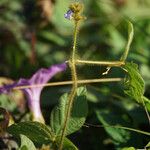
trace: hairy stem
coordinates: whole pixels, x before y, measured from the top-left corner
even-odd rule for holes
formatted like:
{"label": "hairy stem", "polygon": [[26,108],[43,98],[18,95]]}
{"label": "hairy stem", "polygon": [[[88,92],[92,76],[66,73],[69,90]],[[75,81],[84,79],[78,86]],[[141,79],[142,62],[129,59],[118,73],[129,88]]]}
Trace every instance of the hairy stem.
{"label": "hairy stem", "polygon": [[75,21],[74,35],[73,46],[73,50],[72,55],[69,62],[70,64],[71,71],[72,77],[72,83],[73,81],[72,85],[73,83],[72,87],[71,92],[68,97],[68,106],[66,111],[66,115],[64,123],[64,127],[63,127],[61,136],[60,141],[59,150],[62,150],[63,146],[63,144],[64,140],[67,127],[68,122],[70,117],[73,103],[74,97],[75,97],[78,84],[77,80],[76,65],[75,66],[76,60],[76,47],[77,39],[78,27],[78,23],[80,22]]}
{"label": "hairy stem", "polygon": [[97,65],[110,66],[112,67],[113,66],[119,67],[125,64],[124,62],[120,61],[96,61],[82,60],[76,60],[77,65],[78,64],[82,64],[93,65]]}
{"label": "hairy stem", "polygon": [[[35,84],[31,85],[19,86],[13,88],[13,90],[19,90],[29,88],[35,88],[44,87],[55,86],[68,85],[73,84],[73,81],[63,81],[59,82],[54,82],[43,84]],[[87,84],[91,83],[106,82],[118,82],[123,81],[123,78],[102,78],[100,79],[92,79],[78,80],[77,83],[80,84]]]}

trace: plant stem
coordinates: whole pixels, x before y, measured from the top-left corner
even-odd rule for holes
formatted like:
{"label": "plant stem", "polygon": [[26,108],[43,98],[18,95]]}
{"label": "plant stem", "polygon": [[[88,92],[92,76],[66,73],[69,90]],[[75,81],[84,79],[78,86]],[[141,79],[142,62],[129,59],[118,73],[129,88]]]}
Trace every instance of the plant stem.
{"label": "plant stem", "polygon": [[147,119],[148,117],[149,124],[150,126],[150,116],[145,103],[144,100],[144,96],[142,97],[141,98],[144,109],[146,113]]}
{"label": "plant stem", "polygon": [[109,127],[112,128],[122,129],[131,131],[145,135],[150,136],[150,133],[145,131],[140,130],[128,127],[121,126],[115,125],[95,125],[87,123],[85,123],[85,127],[91,127],[89,126],[99,128],[103,127],[102,128],[106,127],[109,128]]}
{"label": "plant stem", "polygon": [[[18,86],[12,89],[15,90],[19,90],[29,88],[35,88],[44,87],[55,86],[68,85],[73,84],[73,81],[63,81],[59,82],[54,82],[43,84],[26,85],[24,86]],[[76,82],[79,84],[87,84],[91,83],[106,82],[119,82],[123,80],[123,78],[102,78],[100,79],[93,79],[79,80]]]}
{"label": "plant stem", "polygon": [[128,31],[129,29],[128,34],[128,39],[125,50],[120,60],[124,62],[126,61],[129,51],[131,43],[132,43],[134,32],[133,26],[131,22],[128,22]]}
{"label": "plant stem", "polygon": [[71,58],[69,62],[70,64],[72,79],[72,83],[73,83],[72,87],[71,92],[68,97],[68,106],[66,112],[66,116],[64,122],[64,127],[63,127],[61,136],[60,141],[59,150],[62,150],[63,146],[63,144],[64,140],[67,127],[68,122],[70,117],[71,112],[74,98],[76,94],[76,90],[78,85],[77,78],[76,67],[75,62],[76,64],[76,46],[77,40],[78,26],[79,22],[75,21],[74,36],[73,45],[73,49]]}
{"label": "plant stem", "polygon": [[108,66],[112,66],[110,67],[114,66],[118,67],[124,65],[125,63],[121,61],[95,61],[81,60],[76,60],[77,65],[78,64],[82,64],[95,65],[99,65]]}

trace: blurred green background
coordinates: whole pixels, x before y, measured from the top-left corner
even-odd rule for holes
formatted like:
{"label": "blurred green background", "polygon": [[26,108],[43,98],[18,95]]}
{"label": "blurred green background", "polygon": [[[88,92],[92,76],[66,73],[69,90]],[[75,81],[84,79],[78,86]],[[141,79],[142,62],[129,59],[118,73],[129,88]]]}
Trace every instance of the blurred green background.
{"label": "blurred green background", "polygon": [[[0,0],[0,76],[6,79],[5,83],[8,82],[7,77],[15,81],[21,77],[26,78],[30,77],[36,70],[42,67],[48,67],[53,64],[61,63],[69,59],[72,46],[73,23],[70,21],[65,19],[64,15],[68,9],[68,5],[75,1],[69,0],[12,0]],[[79,58],[87,60],[118,60],[123,52],[127,41],[127,27],[126,20],[130,20],[133,23],[135,32],[134,38],[127,61],[132,61],[138,64],[141,74],[145,81],[145,96],[150,97],[150,25],[150,0],[82,0],[81,2],[85,5],[84,14],[87,18],[81,25],[80,33],[77,46]],[[149,125],[143,108],[130,99],[126,97],[121,89],[122,85],[119,83],[100,83],[102,84],[87,85],[88,93],[87,97],[89,102],[89,115],[86,122],[93,124],[121,124],[121,125],[139,129],[149,131]],[[101,150],[120,149],[129,146],[134,146],[142,149],[148,142],[148,137],[122,130],[113,129],[109,131],[103,128],[89,127],[90,128],[83,127],[79,132],[69,136],[79,149],[96,150],[103,149]],[[49,113],[58,100],[60,95],[70,90],[70,86],[65,86],[61,87],[57,87],[45,88],[42,94],[42,109],[47,122],[49,124]],[[17,122],[19,117],[27,108],[22,107],[22,96],[19,97],[17,104],[12,101],[10,97],[0,96],[0,105],[6,108],[13,113]],[[98,78],[104,77],[101,74],[105,71],[106,67],[88,66],[78,66],[78,75],[79,79]],[[69,67],[66,72],[55,76],[52,81],[70,80],[71,78]],[[124,75],[121,69],[113,68],[107,77],[120,77]],[[21,110],[17,108],[21,106]]]}

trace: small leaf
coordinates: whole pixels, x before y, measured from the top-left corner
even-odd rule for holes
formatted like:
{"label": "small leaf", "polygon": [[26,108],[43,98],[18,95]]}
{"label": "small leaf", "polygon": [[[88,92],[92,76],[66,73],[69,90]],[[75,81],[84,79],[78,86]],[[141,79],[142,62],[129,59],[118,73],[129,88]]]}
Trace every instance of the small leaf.
{"label": "small leaf", "polygon": [[128,55],[131,43],[133,39],[134,31],[132,23],[129,21],[128,22],[128,40],[126,46],[125,51],[121,58],[121,61],[125,61]]}
{"label": "small leaf", "polygon": [[[63,150],[78,150],[78,148],[67,138],[65,138],[64,141],[63,146]],[[58,137],[56,143],[58,148],[60,141],[60,140]]]}
{"label": "small leaf", "polygon": [[26,136],[21,134],[20,136],[21,138],[21,143],[20,150],[26,150],[24,149],[31,150],[36,150],[36,148],[31,140],[27,137]]}
{"label": "small leaf", "polygon": [[132,62],[130,63],[126,63],[124,67],[122,68],[125,69],[127,72],[128,76],[127,76],[125,81],[124,82],[125,89],[124,90],[125,94],[126,94],[131,97],[131,98],[135,100],[139,103],[143,103],[143,97],[145,84],[143,79],[140,74],[138,69],[138,65]]}
{"label": "small leaf", "polygon": [[34,142],[34,144],[40,145],[50,143],[50,142],[52,139],[52,134],[49,128],[43,124],[38,122],[33,122],[29,121],[27,122],[21,122],[17,124],[14,124],[9,127],[7,128],[9,129],[7,129],[9,133],[13,135],[18,136],[21,134],[25,135],[26,136]]}
{"label": "small leaf", "polygon": [[[88,108],[86,98],[86,91],[85,87],[81,87],[77,89],[77,95],[74,100],[74,105],[73,103],[72,111],[69,122],[67,128],[66,135],[70,134],[80,129],[84,123],[87,115]],[[51,114],[50,124],[53,132],[58,136],[61,134],[62,129],[64,125],[64,121],[66,116],[66,112],[68,100],[68,94],[64,94],[60,99],[59,105],[55,107]]]}

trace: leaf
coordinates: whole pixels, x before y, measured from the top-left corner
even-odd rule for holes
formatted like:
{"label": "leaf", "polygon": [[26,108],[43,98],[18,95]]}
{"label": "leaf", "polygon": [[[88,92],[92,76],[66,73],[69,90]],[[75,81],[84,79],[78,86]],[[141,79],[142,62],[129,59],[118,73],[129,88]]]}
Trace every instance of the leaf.
{"label": "leaf", "polygon": [[126,147],[122,149],[120,150],[137,150],[133,147]]}
{"label": "leaf", "polygon": [[96,114],[100,122],[103,124],[106,131],[112,138],[116,144],[121,143],[125,143],[129,140],[130,136],[130,133],[127,131],[126,130],[117,128],[111,127],[111,125],[115,125],[119,126],[120,125],[125,124],[125,122],[121,117],[121,112],[115,113],[110,111],[102,110],[98,110],[97,109]]}
{"label": "leaf", "polygon": [[22,122],[15,124],[12,125],[7,129],[9,133],[13,135],[18,136],[21,134],[25,135],[26,136],[34,142],[34,144],[40,145],[50,143],[50,142],[52,138],[52,134],[50,130],[47,126],[43,124],[38,122],[33,122],[29,121],[27,122]]}
{"label": "leaf", "polygon": [[135,100],[139,103],[143,103],[143,96],[145,89],[144,90],[145,85],[144,81],[140,74],[138,69],[138,65],[132,62],[130,63],[126,63],[124,67],[122,68],[125,69],[127,72],[128,76],[127,76],[125,81],[124,82],[125,89],[124,90],[125,94],[126,94],[131,97],[131,98]]}
{"label": "leaf", "polygon": [[143,96],[143,99],[147,110],[150,112],[150,101],[147,97]]}
{"label": "leaf", "polygon": [[27,146],[23,145],[25,146],[21,147],[22,148],[18,150],[29,150]]}
{"label": "leaf", "polygon": [[[68,135],[80,129],[84,123],[87,115],[88,109],[86,98],[86,89],[85,87],[81,87],[77,89],[77,95],[74,100],[74,105],[73,103],[72,111],[69,122],[67,128],[66,135]],[[55,134],[57,136],[59,136],[61,133],[62,129],[64,125],[64,121],[66,116],[66,112],[68,99],[68,94],[64,94],[60,99],[58,106],[57,106],[53,109],[51,114],[50,123],[52,130]]]}
{"label": "leaf", "polygon": [[29,138],[24,135],[21,134],[20,136],[21,138],[21,145],[19,150],[36,150],[36,148],[33,143]]}
{"label": "leaf", "polygon": [[150,142],[148,142],[148,143],[145,147],[146,150],[149,150],[150,148]]}
{"label": "leaf", "polygon": [[[78,150],[78,148],[67,138],[65,138],[64,141],[63,146],[63,150]],[[60,138],[57,138],[56,145],[57,143],[57,147],[58,147],[60,142]]]}
{"label": "leaf", "polygon": [[128,21],[128,39],[125,49],[125,51],[121,58],[121,61],[125,61],[128,55],[130,47],[131,44],[133,39],[134,31],[132,23]]}

